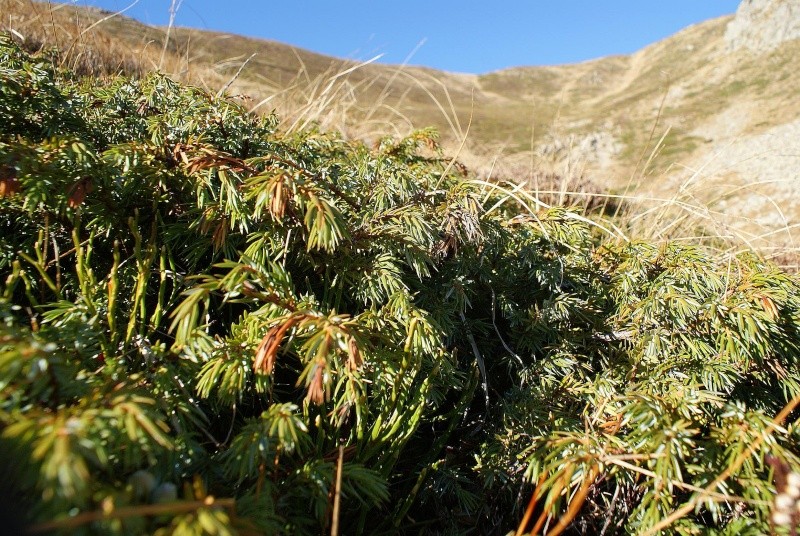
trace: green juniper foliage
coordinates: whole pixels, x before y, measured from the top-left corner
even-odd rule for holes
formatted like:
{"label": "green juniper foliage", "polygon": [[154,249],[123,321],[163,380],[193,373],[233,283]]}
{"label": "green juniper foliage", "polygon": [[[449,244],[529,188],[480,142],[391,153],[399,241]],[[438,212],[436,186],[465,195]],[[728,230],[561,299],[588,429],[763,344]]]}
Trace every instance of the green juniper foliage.
{"label": "green juniper foliage", "polygon": [[750,255],[722,262],[698,247],[627,242],[604,236],[587,219],[562,209],[543,207],[518,189],[471,179],[437,151],[434,133],[425,131],[370,147],[315,130],[289,135],[277,131],[274,117],[254,117],[236,104],[154,74],[141,79],[81,80],[21,51],[6,37],[0,41],[0,442],[17,510],[35,530],[79,534],[318,534],[336,527],[340,533],[505,533],[516,528],[529,505],[529,525],[567,526],[570,533],[640,534],[652,529],[681,534],[762,534],[768,532],[774,486],[768,453],[798,470],[796,418],[772,420],[800,394],[797,362],[800,322],[799,280]]}

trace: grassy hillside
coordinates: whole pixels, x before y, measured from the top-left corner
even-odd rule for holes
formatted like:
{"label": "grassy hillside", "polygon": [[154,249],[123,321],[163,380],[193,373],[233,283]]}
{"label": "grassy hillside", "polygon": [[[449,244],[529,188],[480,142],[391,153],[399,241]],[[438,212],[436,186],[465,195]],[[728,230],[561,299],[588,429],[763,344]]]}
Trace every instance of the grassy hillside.
{"label": "grassy hillside", "polygon": [[[693,152],[705,140],[693,139],[690,131],[737,102],[759,101],[760,115],[747,131],[767,128],[797,116],[800,107],[792,97],[798,81],[792,45],[766,58],[724,54],[722,36],[730,16],[696,25],[632,55],[604,58],[579,64],[551,67],[522,67],[480,75],[464,75],[408,66],[368,65],[332,58],[279,43],[223,33],[182,28],[171,28],[163,61],[161,55],[168,30],[146,26],[121,15],[96,23],[112,14],[98,10],[55,4],[35,3],[28,0],[2,0],[4,27],[16,29],[33,46],[43,42],[67,50],[65,61],[94,72],[143,72],[158,67],[216,89],[239,73],[231,88],[248,95],[268,109],[292,101],[293,108],[303,104],[319,107],[317,118],[338,108],[355,135],[385,133],[390,119],[404,133],[423,126],[435,126],[446,136],[463,136],[471,115],[470,143],[501,148],[508,154],[530,150],[532,134],[535,146],[551,136],[579,135],[609,129],[622,144],[618,164],[630,168],[646,145],[654,121],[675,130],[660,166],[664,167]],[[663,111],[658,115],[659,102],[666,97]],[[374,130],[363,120],[375,119]],[[325,90],[334,76],[334,89]]]}
{"label": "grassy hillside", "polygon": [[[793,183],[800,165],[794,123],[800,120],[800,41],[786,43],[766,56],[755,57],[746,52],[728,53],[722,38],[730,16],[698,24],[629,56],[603,58],[574,65],[518,68],[479,75],[456,74],[416,67],[358,63],[325,56],[273,42],[187,28],[152,28],[127,18],[90,9],[20,0],[0,0],[4,15],[0,25],[15,31],[32,51],[42,44],[60,46],[60,62],[87,74],[142,73],[158,69],[215,93],[224,87],[246,107],[263,112],[277,111],[284,128],[292,132],[314,125],[373,143],[386,134],[403,136],[417,128],[436,126],[446,151],[483,176],[528,183],[559,198],[568,190],[583,194],[602,192],[623,198],[640,216],[632,223],[655,238],[686,235],[743,242],[783,258],[797,250],[792,229],[800,214]],[[719,153],[728,155],[723,165],[714,161]]]}
{"label": "grassy hillside", "polygon": [[[664,71],[674,69],[674,48],[694,46],[700,42],[714,43],[726,21],[720,19],[672,39],[680,44],[666,43],[652,47],[633,57],[608,58],[571,66],[538,68],[526,67],[478,76],[462,75],[413,67],[398,67],[374,64],[360,67],[337,79],[337,95],[327,94],[333,106],[348,106],[347,115],[354,123],[368,117],[383,120],[405,118],[406,130],[428,125],[437,126],[444,135],[462,136],[472,114],[470,137],[475,144],[506,145],[509,152],[530,149],[531,132],[540,139],[561,128],[565,133],[582,132],[595,128],[606,120],[620,121],[617,111],[625,104],[631,116],[623,118],[627,123],[640,125],[646,133],[648,120],[654,118],[651,101],[658,98],[665,87]],[[111,14],[89,9],[56,5],[55,13],[50,13],[46,4],[36,4],[26,0],[3,0],[4,25],[12,27],[36,43],[61,44],[76,41],[80,51],[69,51],[74,58],[91,50],[108,48],[113,35],[117,49],[128,49],[121,62],[114,53],[98,59],[96,69],[142,72],[159,66],[195,81],[205,81],[211,87],[234,76],[244,64],[233,87],[250,95],[256,102],[271,96],[277,104],[284,101],[275,94],[291,93],[299,104],[306,97],[321,107],[320,99],[330,78],[357,66],[354,62],[335,59],[278,43],[219,33],[179,28],[171,29],[165,62],[160,60],[167,30],[151,28],[123,16],[108,19],[77,39],[74,35]],[[682,73],[672,73],[673,80],[696,71],[696,66],[681,58]],[[706,49],[683,55],[704,63]],[[579,120],[586,124],[577,128],[572,123]]]}

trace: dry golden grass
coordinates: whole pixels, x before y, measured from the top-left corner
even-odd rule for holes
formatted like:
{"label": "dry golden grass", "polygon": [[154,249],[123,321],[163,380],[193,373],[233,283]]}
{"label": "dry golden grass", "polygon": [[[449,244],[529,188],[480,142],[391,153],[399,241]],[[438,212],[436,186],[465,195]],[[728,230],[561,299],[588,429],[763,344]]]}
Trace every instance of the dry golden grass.
{"label": "dry golden grass", "polygon": [[98,10],[76,9],[66,5],[53,5],[25,0],[0,0],[0,12],[2,16],[0,23],[0,29],[10,32],[28,51],[35,52],[45,47],[58,51],[58,59],[61,65],[69,68],[82,75],[99,76],[121,73],[140,75],[150,69],[145,58],[126,44],[122,44],[103,28],[93,26],[106,15]]}

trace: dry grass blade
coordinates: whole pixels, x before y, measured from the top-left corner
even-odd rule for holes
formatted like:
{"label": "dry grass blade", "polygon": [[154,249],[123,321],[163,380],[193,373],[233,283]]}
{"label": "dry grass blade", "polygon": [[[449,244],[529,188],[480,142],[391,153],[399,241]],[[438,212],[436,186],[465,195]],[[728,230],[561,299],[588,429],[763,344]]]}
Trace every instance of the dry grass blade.
{"label": "dry grass blade", "polygon": [[231,86],[239,77],[244,69],[251,60],[257,56],[257,53],[253,53],[240,65],[237,71],[225,85],[216,93],[216,98],[222,97]]}
{"label": "dry grass blade", "polygon": [[697,504],[701,502],[722,483],[726,480],[748,460],[768,437],[772,435],[777,427],[781,425],[800,404],[800,394],[796,394],[774,418],[768,430],[763,433],[723,471],[708,485],[701,492],[696,494],[681,507],[642,534],[645,536],[653,535],[665,529],[694,510]]}
{"label": "dry grass blade", "polygon": [[141,0],[134,0],[131,4],[119,11],[113,13],[93,23],[84,29],[82,29],[79,35],[82,36],[89,32],[97,26],[116,17],[121,15],[136,6]]}
{"label": "dry grass blade", "polygon": [[532,516],[533,512],[542,492],[543,492],[542,488],[546,475],[544,472],[540,477],[530,499],[523,517],[518,526],[515,536],[522,536],[525,534],[525,530]]}
{"label": "dry grass blade", "polygon": [[184,0],[172,0],[169,9],[169,20],[162,50],[157,70],[161,71],[162,70],[167,52],[171,34],[177,14]]}
{"label": "dry grass blade", "polygon": [[[544,235],[548,236],[547,231],[538,219],[536,211],[531,207],[529,203],[541,208],[549,209],[553,207],[540,200],[535,193],[526,191],[519,185],[510,188],[506,186],[481,180],[475,179],[468,182],[478,185],[487,189],[493,189],[499,191],[506,196],[500,201],[487,210],[487,214],[498,208],[504,203],[509,200],[513,200],[522,206],[539,225]],[[611,222],[606,222],[615,229],[613,231],[604,225],[594,220],[572,212],[566,212],[564,217],[582,222],[599,229],[606,233],[610,237],[619,238],[625,241],[629,241],[628,237],[622,231]]]}
{"label": "dry grass blade", "polygon": [[581,486],[570,502],[567,512],[561,517],[551,531],[547,533],[550,536],[556,536],[562,533],[572,522],[576,517],[583,505],[590,489],[599,474],[599,466],[593,465],[590,469],[585,477]]}
{"label": "dry grass blade", "polygon": [[339,524],[341,500],[342,473],[345,447],[340,444],[337,462],[336,475],[334,493],[334,499],[332,515],[331,530],[331,536],[338,536],[339,532]]}

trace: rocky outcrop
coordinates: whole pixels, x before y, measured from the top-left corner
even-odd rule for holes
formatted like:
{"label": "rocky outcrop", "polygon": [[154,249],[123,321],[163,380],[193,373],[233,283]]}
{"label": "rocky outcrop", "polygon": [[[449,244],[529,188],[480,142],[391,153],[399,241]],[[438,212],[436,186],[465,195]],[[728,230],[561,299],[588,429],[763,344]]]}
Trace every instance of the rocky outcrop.
{"label": "rocky outcrop", "polygon": [[548,142],[538,146],[536,152],[538,156],[546,161],[559,162],[570,160],[576,163],[591,164],[599,169],[605,169],[613,163],[613,159],[619,154],[622,148],[620,144],[613,135],[606,131],[597,131],[582,135],[572,135],[564,137],[549,137]]}
{"label": "rocky outcrop", "polygon": [[741,49],[746,49],[758,54],[771,51],[783,42],[800,38],[800,0],[743,0],[740,5],[734,18],[729,24],[726,31],[725,38],[728,50],[732,52]]}

